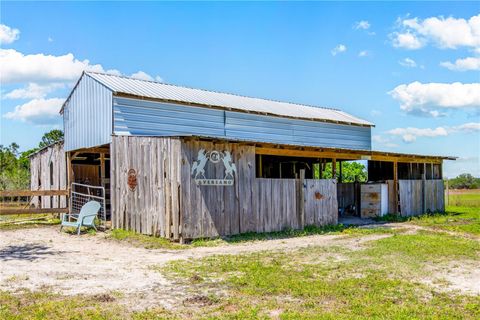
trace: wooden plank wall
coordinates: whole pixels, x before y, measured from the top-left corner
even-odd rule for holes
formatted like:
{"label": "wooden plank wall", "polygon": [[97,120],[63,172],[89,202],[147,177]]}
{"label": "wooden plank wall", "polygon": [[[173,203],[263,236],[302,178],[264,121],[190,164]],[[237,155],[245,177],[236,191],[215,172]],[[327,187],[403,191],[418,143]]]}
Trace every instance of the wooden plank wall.
{"label": "wooden plank wall", "polygon": [[396,213],[395,202],[395,197],[394,180],[387,180],[386,182],[388,185],[388,213],[392,214]]}
{"label": "wooden plank wall", "polygon": [[419,215],[423,213],[423,199],[422,184],[422,180],[398,180],[399,184],[400,204],[401,216],[408,216]]}
{"label": "wooden plank wall", "polygon": [[92,164],[72,164],[74,175],[74,182],[84,184],[96,186],[101,186],[100,171],[100,166]]}
{"label": "wooden plank wall", "polygon": [[[179,191],[180,179],[180,140],[170,138],[118,136],[113,136],[111,147],[111,188],[112,222],[113,228],[122,228],[128,230],[133,230],[137,232],[170,238],[177,240],[180,234],[180,195]],[[133,191],[128,188],[128,173],[129,169],[135,169],[137,178],[137,186]]]}
{"label": "wooden plank wall", "polygon": [[[64,190],[67,188],[66,175],[66,156],[63,147],[63,143],[57,143],[46,148],[31,156],[30,159],[30,182],[31,190]],[[40,196],[42,197],[34,196],[31,202],[36,208],[63,208],[67,206],[67,200],[66,196]],[[51,164],[53,167],[53,175],[51,178],[50,169]]]}
{"label": "wooden plank wall", "polygon": [[337,183],[335,179],[324,179],[320,180],[316,179],[306,179],[305,182],[306,187],[305,192],[305,225],[313,225],[318,226],[329,225],[338,223],[338,213],[337,190]]}
{"label": "wooden plank wall", "polygon": [[[297,186],[300,182],[294,179],[275,179],[255,178],[255,147],[244,144],[190,140],[182,143],[181,198],[182,237],[187,238],[212,237],[250,232],[269,232],[301,228],[301,218],[298,212]],[[230,151],[237,169],[234,186],[197,186],[192,176],[191,169],[193,162],[197,160],[199,149],[209,150]],[[315,203],[309,207],[310,212],[315,218],[312,224],[323,225],[337,222],[336,186],[333,180],[312,180],[312,186],[325,194],[325,198],[321,200],[311,200]],[[214,165],[208,162],[205,168],[206,177],[224,178],[224,165]]]}
{"label": "wooden plank wall", "polygon": [[[439,179],[434,180],[425,180],[425,198],[423,193],[423,180],[399,180],[400,205],[401,215],[406,216],[420,215],[428,211],[434,212],[439,211],[443,212],[445,210],[443,181]],[[424,198],[425,200],[425,208],[423,204]]]}
{"label": "wooden plank wall", "polygon": [[426,211],[435,212],[445,212],[444,193],[444,184],[442,179],[438,179],[436,180],[425,180],[425,197],[426,203],[425,205]]}
{"label": "wooden plank wall", "polygon": [[256,194],[254,198],[255,211],[258,218],[257,225],[257,232],[268,232],[279,231],[287,229],[297,229],[301,228],[301,221],[297,211],[297,206],[296,185],[300,181],[293,179],[276,179],[258,178],[256,181]]}
{"label": "wooden plank wall", "polygon": [[[248,232],[258,232],[259,213],[254,208],[254,196],[257,195],[255,179],[255,151],[253,146],[220,142],[190,140],[182,142],[181,151],[181,199],[182,235],[186,238],[211,237],[222,235],[231,235]],[[195,183],[191,173],[192,164],[197,160],[199,149],[209,150],[230,151],[238,172],[235,177],[235,184],[231,186],[200,186]],[[217,165],[207,162],[205,176],[209,178],[223,178],[225,169],[221,163]]]}
{"label": "wooden plank wall", "polygon": [[[152,234],[174,239],[189,239],[230,235],[249,232],[268,232],[301,228],[303,219],[299,214],[298,189],[301,180],[289,179],[271,179],[255,178],[255,146],[245,144],[193,140],[181,140],[177,138],[114,136],[111,148],[112,222],[114,228],[122,228],[146,234]],[[230,151],[237,169],[234,186],[200,186],[195,183],[191,170],[193,164],[198,158],[198,152],[202,149],[207,150]],[[338,209],[336,193],[336,182],[332,180],[304,180],[311,193],[306,192],[305,213],[312,217],[310,224],[321,225],[337,223]],[[205,169],[207,178],[224,178],[225,171],[224,164],[207,162]],[[138,186],[135,191],[129,190],[127,182],[129,169],[136,169]]]}

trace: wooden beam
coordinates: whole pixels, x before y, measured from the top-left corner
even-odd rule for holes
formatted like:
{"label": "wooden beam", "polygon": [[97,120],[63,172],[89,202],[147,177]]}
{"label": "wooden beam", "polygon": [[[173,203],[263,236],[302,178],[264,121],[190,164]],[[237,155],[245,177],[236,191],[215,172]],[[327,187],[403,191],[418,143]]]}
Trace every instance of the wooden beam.
{"label": "wooden beam", "polygon": [[70,209],[66,208],[34,208],[14,209],[6,208],[4,209],[0,208],[0,215],[12,215],[33,214],[39,214],[60,213],[68,213]]}
{"label": "wooden beam", "polygon": [[356,150],[346,151],[345,150],[331,151],[335,149],[323,150],[325,149],[313,150],[303,150],[291,148],[256,147],[256,154],[268,155],[300,157],[315,158],[327,158],[331,159],[333,158],[345,160],[360,160],[368,158],[368,160],[392,162],[419,163],[423,163],[427,160],[439,164],[443,161],[441,158],[437,159],[425,158],[409,156],[400,156],[385,154],[379,154],[376,152],[368,152],[370,151],[361,152]]}
{"label": "wooden beam", "polygon": [[109,147],[91,147],[93,148],[89,148],[79,149],[75,150],[75,155],[77,155],[83,153],[109,153]]}
{"label": "wooden beam", "polygon": [[13,190],[9,191],[0,191],[0,197],[11,197],[42,196],[68,196],[69,194],[68,190]]}

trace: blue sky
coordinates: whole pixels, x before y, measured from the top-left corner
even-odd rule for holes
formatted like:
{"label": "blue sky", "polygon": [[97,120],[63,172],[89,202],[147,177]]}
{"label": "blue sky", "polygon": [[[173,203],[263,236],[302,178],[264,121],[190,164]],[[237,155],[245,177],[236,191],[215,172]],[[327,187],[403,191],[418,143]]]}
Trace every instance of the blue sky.
{"label": "blue sky", "polygon": [[23,150],[36,146],[43,133],[62,124],[56,112],[83,69],[119,73],[144,78],[151,78],[174,84],[286,101],[338,108],[375,123],[373,142],[374,149],[411,153],[459,156],[459,161],[445,163],[445,174],[450,177],[466,171],[480,176],[480,5],[474,2],[406,3],[93,3],[33,3],[1,2],[1,43],[0,66],[1,88],[1,144],[18,143]]}

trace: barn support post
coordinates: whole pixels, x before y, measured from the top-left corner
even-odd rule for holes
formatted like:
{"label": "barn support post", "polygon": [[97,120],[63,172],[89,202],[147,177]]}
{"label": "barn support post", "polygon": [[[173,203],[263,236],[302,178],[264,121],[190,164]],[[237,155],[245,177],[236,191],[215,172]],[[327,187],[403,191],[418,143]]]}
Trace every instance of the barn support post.
{"label": "barn support post", "polygon": [[336,158],[333,158],[332,161],[332,178],[335,179],[337,178],[336,167]]}
{"label": "barn support post", "polygon": [[299,219],[299,228],[303,230],[305,226],[305,186],[306,188],[305,181],[305,170],[301,168],[297,187],[297,202]]}
{"label": "barn support post", "polygon": [[399,206],[399,197],[398,178],[398,163],[399,162],[395,161],[393,163],[393,177],[394,183],[393,181],[394,195],[394,212],[392,212],[396,214],[400,213]]}
{"label": "barn support post", "polygon": [[339,161],[339,183],[342,183],[343,178],[342,173],[342,161]]}
{"label": "barn support post", "polygon": [[427,168],[426,163],[423,163],[422,183],[422,213],[425,213],[426,211],[426,172]]}

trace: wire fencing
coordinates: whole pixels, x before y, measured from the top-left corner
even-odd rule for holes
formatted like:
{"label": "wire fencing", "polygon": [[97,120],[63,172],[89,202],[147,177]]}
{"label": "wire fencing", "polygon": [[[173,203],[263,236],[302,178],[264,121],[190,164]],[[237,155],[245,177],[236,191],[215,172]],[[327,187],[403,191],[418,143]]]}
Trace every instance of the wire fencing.
{"label": "wire fencing", "polygon": [[77,183],[71,183],[71,189],[70,202],[71,214],[78,214],[83,206],[88,202],[93,200],[99,202],[101,206],[100,211],[98,217],[100,221],[99,226],[105,230],[106,228],[107,215],[106,210],[105,192],[105,188],[101,186],[95,186]]}

